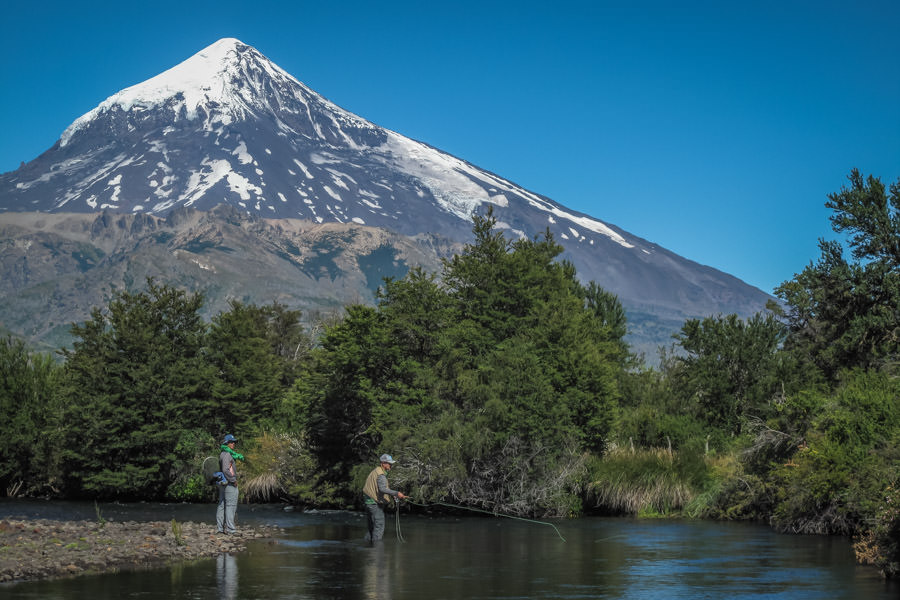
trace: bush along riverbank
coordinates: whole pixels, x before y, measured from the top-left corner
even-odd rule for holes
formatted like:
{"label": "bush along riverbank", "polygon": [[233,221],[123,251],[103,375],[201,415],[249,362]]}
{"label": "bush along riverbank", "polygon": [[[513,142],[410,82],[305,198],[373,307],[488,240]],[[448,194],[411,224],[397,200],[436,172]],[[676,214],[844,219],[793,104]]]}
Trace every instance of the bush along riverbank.
{"label": "bush along riverbank", "polygon": [[214,556],[221,552],[238,552],[244,550],[249,539],[274,537],[280,530],[274,527],[241,527],[236,534],[217,534],[213,525],[178,521],[136,522],[29,520],[0,520],[0,582],[22,581],[119,571],[125,569],[161,567],[175,562]]}

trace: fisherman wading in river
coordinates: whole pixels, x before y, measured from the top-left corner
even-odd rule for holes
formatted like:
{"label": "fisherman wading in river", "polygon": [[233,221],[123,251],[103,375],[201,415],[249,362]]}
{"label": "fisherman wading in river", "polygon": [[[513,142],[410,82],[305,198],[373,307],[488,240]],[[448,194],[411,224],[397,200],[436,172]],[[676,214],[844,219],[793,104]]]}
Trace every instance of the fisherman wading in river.
{"label": "fisherman wading in river", "polygon": [[385,527],[384,507],[391,503],[394,498],[403,499],[408,497],[401,492],[393,490],[388,487],[387,473],[396,461],[388,453],[380,456],[380,465],[373,469],[367,478],[363,489],[368,526],[368,532],[366,539],[374,542],[382,539]]}

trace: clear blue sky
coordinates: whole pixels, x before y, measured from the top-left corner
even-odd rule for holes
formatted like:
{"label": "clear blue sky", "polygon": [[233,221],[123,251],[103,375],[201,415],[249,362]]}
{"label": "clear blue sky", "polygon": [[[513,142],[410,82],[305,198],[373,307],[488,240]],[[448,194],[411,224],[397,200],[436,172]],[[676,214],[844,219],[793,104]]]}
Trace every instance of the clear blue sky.
{"label": "clear blue sky", "polygon": [[337,104],[377,124],[428,143],[573,208],[613,224],[693,260],[726,271],[768,292],[818,257],[817,238],[835,239],[824,204],[827,194],[839,191],[852,167],[891,183],[900,177],[900,1],[624,2],[502,2],[458,0],[454,2],[160,1],[150,3],[50,2],[7,2],[0,11],[0,172],[12,170],[48,149],[71,122],[115,92],[160,73],[222,37],[235,37],[253,46],[304,83]]}

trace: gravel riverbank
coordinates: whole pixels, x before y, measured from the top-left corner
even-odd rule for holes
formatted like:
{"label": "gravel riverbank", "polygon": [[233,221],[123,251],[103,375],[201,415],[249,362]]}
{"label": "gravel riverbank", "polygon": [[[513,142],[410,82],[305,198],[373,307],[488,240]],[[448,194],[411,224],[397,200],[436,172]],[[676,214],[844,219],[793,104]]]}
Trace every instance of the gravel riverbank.
{"label": "gravel riverbank", "polygon": [[169,521],[141,522],[62,521],[42,519],[0,519],[0,582],[18,581],[71,576],[88,573],[114,572],[121,569],[159,567],[178,561],[214,556],[221,552],[238,552],[244,549],[249,539],[274,537],[280,532],[279,528],[266,526],[242,527],[233,535],[217,534],[213,525],[202,523]]}

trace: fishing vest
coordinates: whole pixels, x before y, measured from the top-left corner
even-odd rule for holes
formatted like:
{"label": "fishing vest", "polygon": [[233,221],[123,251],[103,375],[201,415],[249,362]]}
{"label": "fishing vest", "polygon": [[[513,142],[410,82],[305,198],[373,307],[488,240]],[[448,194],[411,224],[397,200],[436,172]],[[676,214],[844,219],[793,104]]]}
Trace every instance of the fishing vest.
{"label": "fishing vest", "polygon": [[368,476],[364,486],[363,491],[366,496],[380,505],[388,504],[393,500],[389,494],[381,494],[382,498],[380,501],[379,498],[377,480],[380,475],[386,475],[385,471],[380,465],[379,467],[374,468]]}

